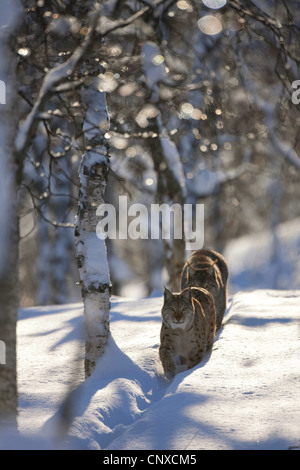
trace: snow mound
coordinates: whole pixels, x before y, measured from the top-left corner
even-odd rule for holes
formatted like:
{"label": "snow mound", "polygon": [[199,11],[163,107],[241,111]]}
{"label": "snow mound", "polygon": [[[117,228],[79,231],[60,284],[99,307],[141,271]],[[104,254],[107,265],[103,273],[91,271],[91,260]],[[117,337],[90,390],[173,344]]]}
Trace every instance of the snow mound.
{"label": "snow mound", "polygon": [[230,304],[221,329],[218,333],[211,353],[195,368],[178,374],[171,383],[162,377],[158,356],[161,297],[136,300],[113,298],[111,314],[111,336],[105,353],[91,377],[83,382],[83,361],[82,306],[78,304],[61,307],[21,310],[18,325],[18,338],[20,410],[19,419],[20,432],[27,438],[30,433],[45,437],[48,446],[59,447],[86,449],[174,450],[219,449],[286,449],[299,446],[300,427],[299,374],[300,353],[299,342],[300,291],[257,290],[252,292],[235,294]]}

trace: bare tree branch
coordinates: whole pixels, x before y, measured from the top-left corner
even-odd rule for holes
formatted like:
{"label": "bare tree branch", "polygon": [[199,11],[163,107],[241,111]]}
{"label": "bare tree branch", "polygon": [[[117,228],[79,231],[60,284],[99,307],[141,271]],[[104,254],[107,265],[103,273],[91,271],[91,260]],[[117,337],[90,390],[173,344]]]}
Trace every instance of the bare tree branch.
{"label": "bare tree branch", "polygon": [[90,29],[82,44],[78,47],[67,61],[52,69],[46,74],[37,100],[34,105],[30,113],[27,117],[25,121],[21,126],[17,135],[15,143],[15,149],[17,161],[22,169],[22,163],[31,144],[32,137],[35,133],[39,120],[39,115],[44,109],[44,107],[50,95],[56,92],[56,88],[64,81],[68,80],[78,65],[83,59],[92,42],[93,36],[97,26],[101,11],[101,7],[100,6],[96,9]]}
{"label": "bare tree branch", "polygon": [[249,72],[242,55],[239,50],[237,52],[241,66],[241,71],[240,75],[243,80],[245,84],[246,89],[250,92],[253,100],[259,110],[263,113],[266,126],[268,130],[268,134],[275,150],[278,152],[288,161],[300,172],[300,160],[299,156],[293,148],[288,144],[281,141],[276,132],[276,128],[274,116],[275,113],[276,103],[273,105],[268,101],[264,99],[259,96],[255,87],[252,81],[249,77]]}

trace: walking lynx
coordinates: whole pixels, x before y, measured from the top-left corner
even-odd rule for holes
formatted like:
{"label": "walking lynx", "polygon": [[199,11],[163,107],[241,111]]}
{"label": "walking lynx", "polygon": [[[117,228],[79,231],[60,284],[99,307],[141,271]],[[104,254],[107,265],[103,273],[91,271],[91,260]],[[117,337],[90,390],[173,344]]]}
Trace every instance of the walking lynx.
{"label": "walking lynx", "polygon": [[176,366],[185,365],[187,369],[192,368],[201,361],[205,353],[212,345],[216,330],[216,315],[213,297],[207,290],[195,287],[189,287],[178,293],[173,293],[165,288],[164,297],[164,303],[162,309],[162,322],[159,353],[165,374],[167,378],[172,378],[176,372]]}
{"label": "walking lynx", "polygon": [[193,252],[186,262],[183,268],[181,278],[181,290],[189,286],[195,286],[205,288],[213,295],[215,304],[217,320],[217,331],[221,326],[224,314],[226,309],[227,299],[227,291],[228,269],[227,263],[222,255],[212,250],[206,250],[204,249]]}

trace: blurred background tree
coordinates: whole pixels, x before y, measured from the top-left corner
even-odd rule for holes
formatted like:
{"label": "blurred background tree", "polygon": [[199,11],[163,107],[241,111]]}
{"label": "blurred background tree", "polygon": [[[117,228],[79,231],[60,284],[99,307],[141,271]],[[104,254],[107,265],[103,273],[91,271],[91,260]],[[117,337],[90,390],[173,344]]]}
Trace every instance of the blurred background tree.
{"label": "blurred background tree", "polygon": [[[299,242],[287,252],[281,241],[279,228],[283,222],[296,221],[299,216],[299,107],[291,102],[292,82],[299,78],[299,53],[297,49],[300,21],[297,1],[265,0],[261,2],[213,0],[103,1],[99,27],[86,67],[76,69],[71,90],[64,89],[50,97],[25,160],[23,177],[20,186],[21,257],[20,272],[21,305],[70,302],[81,298],[73,229],[78,197],[78,169],[83,148],[81,90],[97,76],[99,89],[106,93],[110,124],[107,136],[111,161],[105,200],[118,207],[118,195],[128,195],[131,203],[195,203],[205,203],[205,244],[223,252],[243,235],[251,234],[253,243],[263,231],[271,233],[268,239],[272,269],[263,273],[271,287],[286,287],[300,282],[293,264],[288,274],[282,276],[282,259],[298,260]],[[18,59],[19,94],[25,115],[29,112],[38,95],[42,81],[48,70],[67,60],[86,35],[91,4],[87,2],[24,0],[24,19],[14,46]],[[176,287],[176,277],[185,255],[185,244],[177,240],[107,240],[113,294],[142,296],[160,293],[163,283]]]}

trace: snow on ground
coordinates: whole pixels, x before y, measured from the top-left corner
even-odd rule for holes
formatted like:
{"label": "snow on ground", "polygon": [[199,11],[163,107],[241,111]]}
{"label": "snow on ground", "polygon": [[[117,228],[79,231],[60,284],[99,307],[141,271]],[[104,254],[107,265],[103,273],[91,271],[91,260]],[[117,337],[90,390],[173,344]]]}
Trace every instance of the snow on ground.
{"label": "snow on ground", "polygon": [[[111,315],[111,337],[105,355],[99,362],[94,374],[83,382],[83,321],[81,304],[20,310],[18,326],[18,365],[20,401],[19,426],[22,433],[44,436],[44,444],[38,443],[39,447],[63,447],[83,449],[178,450],[215,449],[286,449],[299,446],[300,434],[300,403],[299,374],[300,354],[299,341],[300,291],[257,290],[234,295],[224,320],[224,325],[218,333],[211,353],[194,369],[179,373],[171,383],[162,377],[158,357],[161,297],[136,300],[113,297]],[[60,405],[68,393],[69,399],[65,401],[64,416],[72,417],[67,444],[63,441],[62,428],[57,427],[62,414]],[[28,445],[16,440],[7,447],[20,447]]]}
{"label": "snow on ground", "polygon": [[19,422],[20,430],[27,432],[38,432],[43,425],[54,413],[67,392],[83,380],[82,362],[83,358],[83,309],[81,303],[58,306],[37,307],[20,310],[17,327],[17,341],[18,387],[20,398]]}
{"label": "snow on ground", "polygon": [[272,232],[268,230],[253,234],[247,234],[236,239],[229,241],[223,253],[228,263],[230,274],[229,280],[230,284],[230,292],[234,293],[241,291],[259,289],[299,289],[300,285],[300,264],[299,260],[300,246],[300,218],[295,218],[278,225],[276,230]]}

